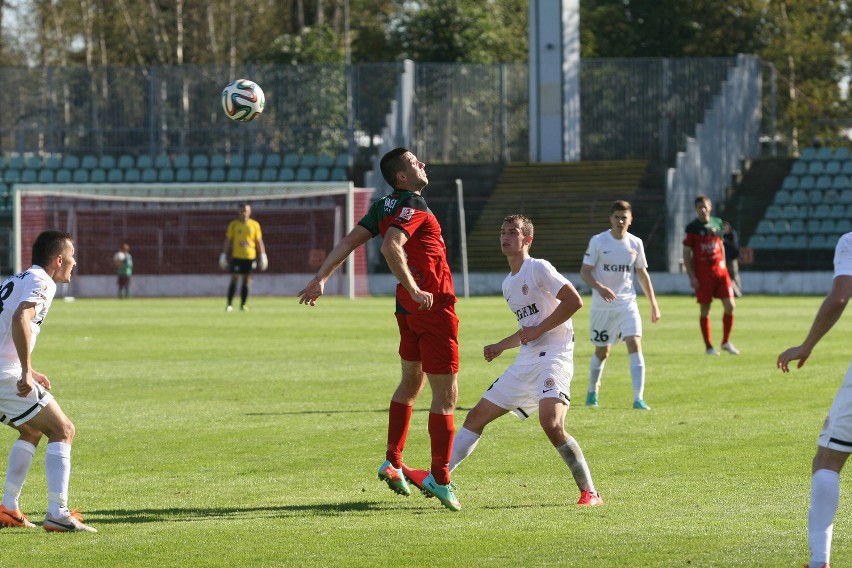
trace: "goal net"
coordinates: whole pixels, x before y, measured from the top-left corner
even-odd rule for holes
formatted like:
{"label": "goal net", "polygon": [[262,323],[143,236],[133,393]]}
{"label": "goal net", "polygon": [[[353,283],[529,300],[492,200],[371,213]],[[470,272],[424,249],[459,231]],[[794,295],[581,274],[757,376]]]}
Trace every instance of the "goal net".
{"label": "goal net", "polygon": [[[76,244],[77,268],[65,295],[87,297],[107,297],[116,295],[116,281],[113,257],[123,242],[129,244],[134,266],[131,289],[134,296],[205,296],[225,294],[229,277],[217,265],[229,221],[236,219],[239,205],[248,202],[252,207],[252,218],[260,223],[270,265],[266,272],[256,272],[252,287],[253,295],[295,295],[317,270],[330,250],[368,210],[372,190],[354,188],[350,182],[307,183],[211,184],[27,184],[14,187],[15,268],[17,272],[29,266],[31,246],[39,233],[50,228],[71,232]],[[355,296],[368,294],[366,252],[361,246],[327,283],[326,294]]]}

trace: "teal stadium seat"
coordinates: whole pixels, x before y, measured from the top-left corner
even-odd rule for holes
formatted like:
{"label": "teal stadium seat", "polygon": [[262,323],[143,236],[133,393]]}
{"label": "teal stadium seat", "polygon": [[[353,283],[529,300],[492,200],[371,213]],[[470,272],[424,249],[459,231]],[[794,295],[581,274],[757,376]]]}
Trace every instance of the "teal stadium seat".
{"label": "teal stadium seat", "polygon": [[328,167],[321,166],[317,166],[313,171],[313,181],[328,181],[330,177],[330,171]]}
{"label": "teal stadium seat", "polygon": [[824,162],[818,160],[814,160],[809,162],[808,169],[808,174],[814,176],[820,175],[824,173]]}
{"label": "teal stadium seat", "polygon": [[[202,168],[208,168],[210,164],[210,160],[206,154],[194,154],[191,159],[191,163],[190,167],[194,170]],[[222,166],[224,166],[224,157],[222,157]]]}
{"label": "teal stadium seat", "polygon": [[799,205],[808,203],[808,193],[802,190],[798,190],[791,193],[790,203],[793,204]]}
{"label": "teal stadium seat", "polygon": [[821,222],[819,219],[812,218],[808,219],[806,224],[807,232],[812,234],[820,232],[820,228]]}
{"label": "teal stadium seat", "polygon": [[102,183],[106,182],[106,170],[99,168],[91,169],[89,182],[93,183]]}
{"label": "teal stadium seat", "polygon": [[845,147],[839,147],[834,150],[833,159],[841,162],[850,158],[850,152],[849,148]]}
{"label": "teal stadium seat", "polygon": [[36,155],[27,156],[24,160],[24,165],[25,169],[30,169],[37,170],[42,167],[42,161],[40,156]]}
{"label": "teal stadium seat", "polygon": [[822,219],[823,218],[828,218],[830,214],[830,205],[822,203],[815,206],[811,209],[810,216]]}
{"label": "teal stadium seat", "polygon": [[208,182],[210,178],[210,170],[206,167],[197,167],[192,170],[192,182],[204,183]]}
{"label": "teal stadium seat", "polygon": [[256,167],[246,167],[243,172],[243,181],[248,182],[256,182],[260,181],[260,169]]}
{"label": "teal stadium seat", "polygon": [[[185,167],[176,167],[175,181],[179,183],[186,183],[191,182],[193,177],[191,169],[187,166]],[[187,165],[189,162],[187,159]]]}
{"label": "teal stadium seat", "polygon": [[267,166],[262,169],[260,179],[263,182],[273,182],[278,181],[278,168],[272,167]]}
{"label": "teal stadium seat", "polygon": [[169,156],[164,154],[160,154],[155,157],[153,165],[155,169],[160,170],[167,168],[171,168],[172,166],[171,160]]}
{"label": "teal stadium seat", "polygon": [[282,163],[282,159],[280,154],[276,153],[270,153],[265,156],[264,166],[267,168],[272,168],[277,169],[281,167]]}
{"label": "teal stadium seat", "polygon": [[210,158],[209,166],[211,169],[216,168],[224,168],[227,166],[227,162],[225,156],[221,154],[213,154]]}
{"label": "teal stadium seat", "polygon": [[790,174],[801,176],[807,174],[808,166],[806,162],[800,160],[793,163]]}
{"label": "teal stadium seat", "polygon": [[230,158],[229,164],[230,168],[234,168],[241,169],[245,167],[245,161],[244,157],[240,154],[232,154]]}
{"label": "teal stadium seat", "polygon": [[295,181],[313,181],[313,172],[311,167],[302,166],[297,169],[296,173],[296,177]]}
{"label": "teal stadium seat", "polygon": [[125,154],[126,155],[120,155],[117,162],[117,167],[124,170],[135,167],[135,161],[133,157]]}
{"label": "teal stadium seat", "polygon": [[799,181],[799,189],[808,190],[816,186],[816,178],[810,175],[806,175],[801,177]]}
{"label": "teal stadium seat", "polygon": [[790,174],[785,177],[782,183],[781,190],[794,190],[798,188],[798,184],[799,180],[798,176]]}
{"label": "teal stadium seat", "polygon": [[148,168],[153,168],[153,160],[151,156],[147,154],[142,154],[137,157],[136,163],[136,167],[140,170],[144,170]]}
{"label": "teal stadium seat", "polygon": [[226,173],[224,167],[214,167],[210,169],[209,182],[220,183],[226,181]]}
{"label": "teal stadium seat", "polygon": [[852,176],[852,159],[850,159],[843,162],[842,167],[841,173],[848,176]]}
{"label": "teal stadium seat", "polygon": [[331,170],[330,181],[347,181],[348,177],[346,169],[342,167],[336,167]]}
{"label": "teal stadium seat", "polygon": [[21,169],[7,168],[3,173],[3,181],[7,183],[17,183],[21,181]]}
{"label": "teal stadium seat", "polygon": [[[782,220],[797,218],[807,216],[808,209],[806,205],[801,209],[798,205],[788,204],[782,207],[783,213],[780,219],[776,217],[774,221],[778,222]],[[800,210],[804,208],[805,214],[801,214]]]}
{"label": "teal stadium seat", "polygon": [[25,169],[21,171],[20,183],[36,183],[38,175],[38,171],[34,169]]}
{"label": "teal stadium seat", "polygon": [[158,178],[158,174],[157,170],[152,167],[148,167],[141,170],[141,182],[146,183],[153,183],[157,182]]}
{"label": "teal stadium seat", "polygon": [[65,168],[61,168],[56,171],[54,182],[57,183],[70,183],[72,180],[72,175],[71,170]]}
{"label": "teal stadium seat", "polygon": [[99,162],[99,167],[107,171],[111,169],[116,167],[116,162],[114,156],[110,155],[101,155]]}
{"label": "teal stadium seat", "polygon": [[81,160],[80,165],[81,168],[90,170],[96,168],[98,164],[97,156],[92,155],[84,155]]}
{"label": "teal stadium seat", "polygon": [[852,231],[852,221],[849,217],[845,217],[837,220],[836,226],[836,230],[839,235],[847,233]]}
{"label": "teal stadium seat", "polygon": [[107,170],[107,183],[122,183],[124,180],[124,170],[114,167]]}
{"label": "teal stadium seat", "polygon": [[161,183],[173,183],[175,180],[175,170],[171,167],[162,167],[158,169],[157,177],[157,181]]}
{"label": "teal stadium seat", "polygon": [[303,167],[309,167],[311,168],[317,166],[317,157],[312,154],[305,154],[301,156],[299,164]]}
{"label": "teal stadium seat", "polygon": [[824,173],[828,175],[835,175],[841,173],[841,167],[842,167],[840,162],[836,160],[832,160],[825,163]]}
{"label": "teal stadium seat", "polygon": [[89,183],[89,170],[81,168],[72,171],[72,183]]}
{"label": "teal stadium seat", "polygon": [[348,153],[342,153],[337,155],[334,164],[336,167],[347,168],[349,167],[349,157]]}
{"label": "teal stadium seat", "polygon": [[765,248],[765,244],[766,238],[763,234],[755,234],[750,237],[748,244],[749,247],[755,250],[760,250]]}
{"label": "teal stadium seat", "polygon": [[62,162],[61,158],[57,155],[51,155],[44,158],[42,165],[42,167],[47,169],[56,170],[60,168]]}
{"label": "teal stadium seat", "polygon": [[815,158],[821,161],[827,161],[832,159],[834,152],[832,148],[828,147],[822,147],[817,150]]}
{"label": "teal stadium seat", "polygon": [[830,189],[833,180],[831,176],[827,175],[822,175],[817,178],[815,187],[821,190]]}
{"label": "teal stadium seat", "polygon": [[[773,221],[774,230],[774,234],[788,234],[791,230],[791,221],[784,219],[777,219]],[[797,219],[798,222],[803,223],[803,219]]]}
{"label": "teal stadium seat", "polygon": [[755,234],[765,235],[774,233],[774,224],[772,220],[766,219],[761,219],[758,223],[755,232]]}
{"label": "teal stadium seat", "polygon": [[790,203],[791,199],[792,191],[782,189],[777,191],[774,197],[773,202],[779,205],[784,205]]}
{"label": "teal stadium seat", "polygon": [[840,203],[847,205],[852,205],[852,188],[848,188],[840,192]]}
{"label": "teal stadium seat", "polygon": [[190,157],[185,154],[179,154],[174,157],[173,166],[175,169],[188,168],[190,167]]}
{"label": "teal stadium seat", "polygon": [[[53,183],[55,178],[55,170],[51,169],[44,168],[37,171],[37,183]],[[34,170],[26,170],[29,171],[36,171]]]}
{"label": "teal stadium seat", "polygon": [[846,211],[847,207],[842,204],[838,203],[832,205],[828,216],[831,219],[841,219],[846,217]]}
{"label": "teal stadium seat", "polygon": [[141,171],[137,168],[133,167],[125,169],[123,174],[125,183],[137,183],[141,181]]}
{"label": "teal stadium seat", "polygon": [[835,233],[835,223],[834,219],[822,219],[819,223],[819,225],[816,231],[811,231],[812,233],[833,234]]}
{"label": "teal stadium seat", "polygon": [[807,147],[802,150],[800,154],[799,159],[806,161],[814,160],[816,156],[816,149],[812,147]]}
{"label": "teal stadium seat", "polygon": [[285,166],[279,169],[278,180],[283,182],[287,182],[294,181],[296,177],[295,169],[291,167]]}
{"label": "teal stadium seat", "polygon": [[321,154],[317,156],[317,166],[329,168],[334,165],[335,160],[334,156],[327,154]]}
{"label": "teal stadium seat", "polygon": [[25,162],[22,156],[16,154],[9,157],[6,167],[8,169],[13,169],[22,170],[25,166]]}
{"label": "teal stadium seat", "polygon": [[295,169],[299,164],[299,156],[294,153],[286,153],[283,159],[283,166],[293,168]]}
{"label": "teal stadium seat", "polygon": [[783,209],[780,205],[774,204],[770,204],[767,208],[764,217],[768,219],[775,219],[783,216]]}
{"label": "teal stadium seat", "polygon": [[226,180],[227,182],[236,183],[243,181],[243,169],[240,167],[230,167],[228,170]]}
{"label": "teal stadium seat", "polygon": [[259,169],[263,167],[264,161],[264,154],[254,152],[249,155],[246,161],[246,168],[254,168]]}
{"label": "teal stadium seat", "polygon": [[846,175],[840,174],[833,176],[832,181],[831,188],[837,190],[841,192],[851,187],[849,178]]}
{"label": "teal stadium seat", "polygon": [[818,189],[812,189],[807,192],[808,200],[809,205],[816,205],[821,203],[824,201],[823,196],[823,192]]}
{"label": "teal stadium seat", "polygon": [[808,247],[810,249],[823,249],[830,248],[829,241],[826,235],[822,234],[813,234],[809,236]]}

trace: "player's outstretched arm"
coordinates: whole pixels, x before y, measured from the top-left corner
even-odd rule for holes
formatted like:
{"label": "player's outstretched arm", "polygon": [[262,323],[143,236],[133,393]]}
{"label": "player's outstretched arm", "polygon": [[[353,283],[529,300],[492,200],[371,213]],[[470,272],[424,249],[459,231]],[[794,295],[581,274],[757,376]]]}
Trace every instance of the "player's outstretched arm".
{"label": "player's outstretched arm", "polygon": [[324,284],[345,259],[359,246],[367,242],[373,236],[371,232],[361,225],[357,225],[331,251],[315,275],[297,295],[301,298],[299,303],[313,306],[324,291]]}

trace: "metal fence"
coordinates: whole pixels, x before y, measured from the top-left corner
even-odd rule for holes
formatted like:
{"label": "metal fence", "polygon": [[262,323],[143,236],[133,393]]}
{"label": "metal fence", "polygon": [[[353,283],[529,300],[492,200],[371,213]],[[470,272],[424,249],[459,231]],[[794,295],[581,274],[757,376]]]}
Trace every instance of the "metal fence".
{"label": "metal fence", "polygon": [[[357,163],[368,165],[395,97],[403,62],[382,64],[334,65],[262,65],[241,67],[237,75],[258,81],[268,97],[264,115],[250,124],[229,122],[220,107],[220,91],[232,78],[226,66],[96,67],[0,68],[0,100],[7,112],[0,114],[0,154],[142,154],[247,153],[255,150],[306,153],[349,153]],[[671,164],[720,86],[735,58],[704,58],[700,59],[586,59],[581,62],[582,159],[650,159]],[[410,127],[419,157],[435,163],[493,163],[528,160],[528,74],[526,64],[479,65],[465,64],[415,64],[415,107]]]}

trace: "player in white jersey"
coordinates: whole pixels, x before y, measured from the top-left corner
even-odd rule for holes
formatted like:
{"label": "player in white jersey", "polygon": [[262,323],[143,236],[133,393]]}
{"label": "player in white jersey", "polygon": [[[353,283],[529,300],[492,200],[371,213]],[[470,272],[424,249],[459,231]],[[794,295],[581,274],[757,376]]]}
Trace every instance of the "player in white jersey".
{"label": "player in white jersey", "polygon": [[661,316],[648,271],[642,240],[627,231],[632,221],[632,207],[627,201],[619,200],[612,203],[610,216],[611,228],[592,237],[584,257],[580,276],[592,290],[592,304],[590,312],[590,336],[595,348],[590,364],[589,384],[586,401],[587,406],[597,406],[601,377],[612,346],[623,338],[628,350],[633,391],[633,408],[641,410],[651,410],[644,400],[645,367],[641,344],[642,322],[637,303],[633,279],[634,271],[651,307],[651,320],[654,324]]}
{"label": "player in white jersey", "polygon": [[[520,347],[514,363],[492,384],[474,408],[469,412],[461,429],[456,432],[449,466],[451,471],[473,452],[486,425],[511,411],[523,420],[538,410],[540,425],[570,470],[581,493],[578,505],[599,505],[603,502],[596,490],[581,448],[574,438],[565,431],[564,423],[570,400],[570,383],[573,372],[574,335],[571,317],[583,305],[581,297],[572,284],[547,261],[529,257],[529,251],[533,238],[533,223],[521,214],[505,217],[501,227],[501,247],[511,269],[502,286],[504,297],[517,320],[518,330],[497,343],[484,346],[484,358],[490,362],[507,350]],[[419,488],[428,472],[403,467],[404,474]]]}
{"label": "player in white jersey", "polygon": [[38,236],[32,248],[32,268],[12,276],[0,284],[0,421],[18,430],[20,435],[10,451],[0,507],[0,526],[35,528],[20,510],[18,501],[22,487],[30,468],[36,448],[43,434],[48,437],[45,461],[48,496],[48,508],[42,528],[54,532],[98,532],[93,528],[83,523],[80,514],[68,510],[67,503],[70,474],[71,445],[76,429],[49,392],[50,381],[32,368],[31,353],[56,291],[56,283],[68,283],[75,265],[74,244],[70,234],[57,231],[45,231]]}
{"label": "player in white jersey", "polygon": [[[817,442],[817,449],[812,465],[812,474],[808,520],[808,537],[810,552],[809,567],[828,567],[833,531],[834,518],[838,507],[840,490],[839,475],[852,450],[852,364],[850,364],[841,386],[834,399]],[[789,363],[798,360],[797,369],[802,367],[820,340],[840,318],[852,295],[852,233],[847,233],[840,237],[835,249],[833,285],[817,313],[807,336],[802,344],[788,349],[779,355],[776,366],[784,372],[789,372]]]}

